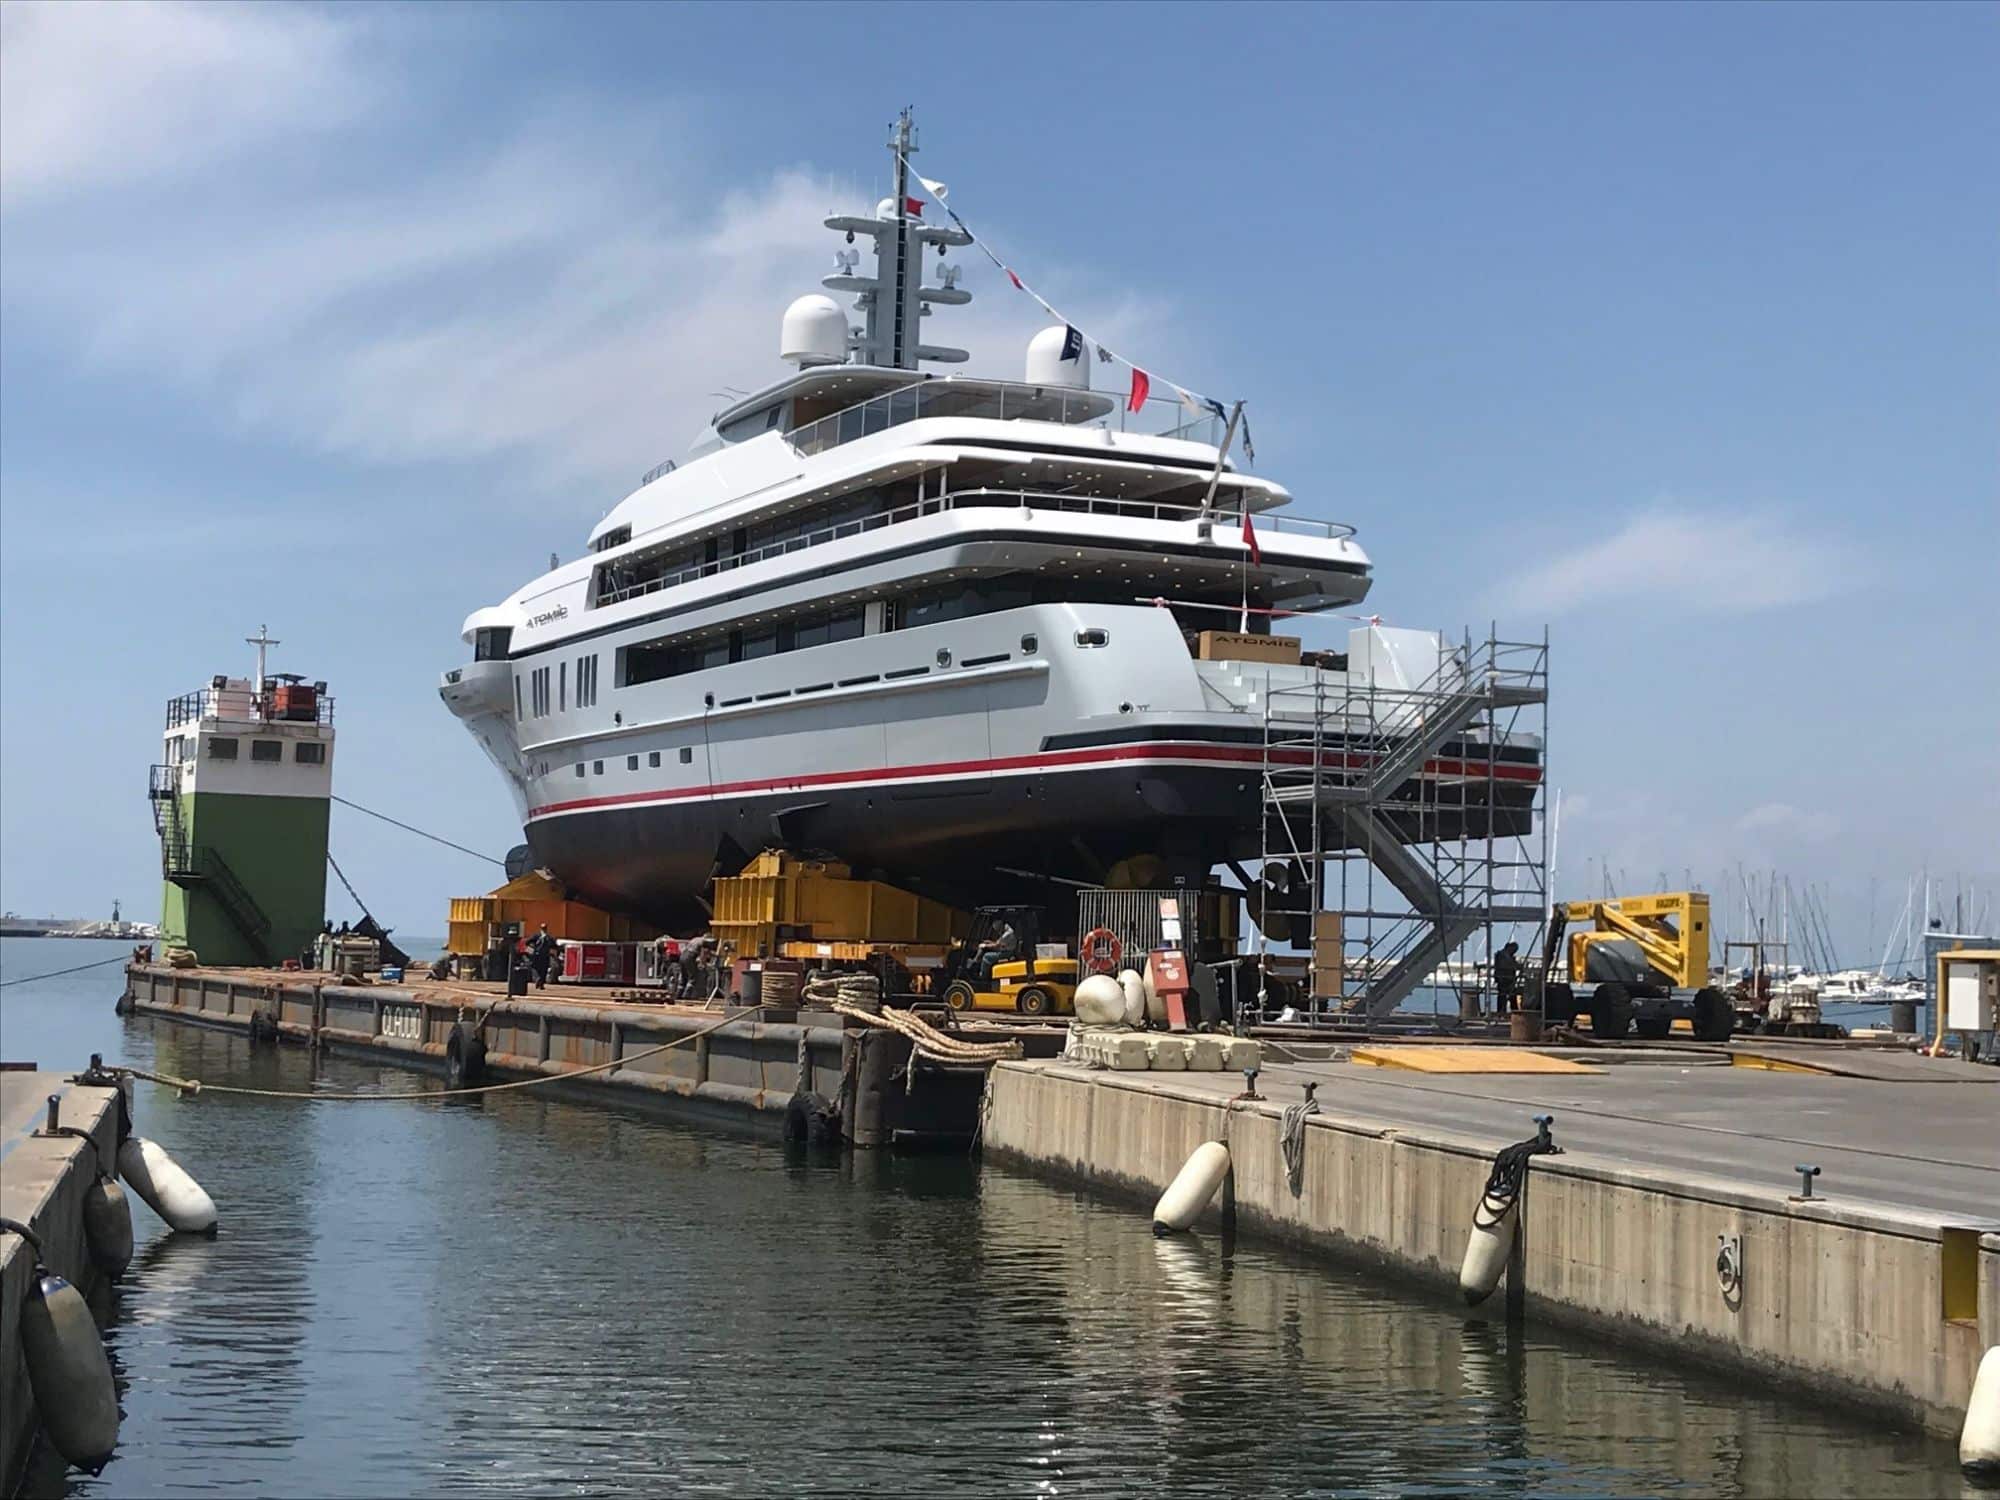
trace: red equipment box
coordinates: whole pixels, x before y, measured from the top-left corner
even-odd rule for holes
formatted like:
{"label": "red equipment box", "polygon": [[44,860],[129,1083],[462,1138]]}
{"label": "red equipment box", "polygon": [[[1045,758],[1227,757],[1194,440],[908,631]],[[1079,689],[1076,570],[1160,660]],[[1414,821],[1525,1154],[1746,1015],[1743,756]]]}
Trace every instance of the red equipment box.
{"label": "red equipment box", "polygon": [[561,977],[564,982],[586,984],[632,984],[632,944],[566,940],[561,943],[562,957]]}
{"label": "red equipment box", "polygon": [[272,690],[272,717],[277,720],[313,722],[317,716],[317,703],[316,690],[313,685],[300,683],[279,683]]}

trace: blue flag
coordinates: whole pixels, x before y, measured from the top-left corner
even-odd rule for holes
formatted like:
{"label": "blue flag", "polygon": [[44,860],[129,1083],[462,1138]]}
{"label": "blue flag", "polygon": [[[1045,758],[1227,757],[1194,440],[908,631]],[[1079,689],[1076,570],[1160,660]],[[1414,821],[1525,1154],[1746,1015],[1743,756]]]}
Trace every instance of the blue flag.
{"label": "blue flag", "polygon": [[1064,361],[1081,360],[1084,352],[1084,340],[1079,330],[1072,325],[1066,325],[1065,336],[1060,358]]}

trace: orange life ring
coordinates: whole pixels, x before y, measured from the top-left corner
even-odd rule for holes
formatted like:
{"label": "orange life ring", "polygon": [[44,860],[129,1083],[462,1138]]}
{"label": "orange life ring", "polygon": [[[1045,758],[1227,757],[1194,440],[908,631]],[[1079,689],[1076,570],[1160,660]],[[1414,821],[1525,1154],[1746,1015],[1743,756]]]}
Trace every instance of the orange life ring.
{"label": "orange life ring", "polygon": [[1084,969],[1091,974],[1108,974],[1116,971],[1123,955],[1123,945],[1118,936],[1108,928],[1098,927],[1086,934],[1080,946],[1080,953]]}

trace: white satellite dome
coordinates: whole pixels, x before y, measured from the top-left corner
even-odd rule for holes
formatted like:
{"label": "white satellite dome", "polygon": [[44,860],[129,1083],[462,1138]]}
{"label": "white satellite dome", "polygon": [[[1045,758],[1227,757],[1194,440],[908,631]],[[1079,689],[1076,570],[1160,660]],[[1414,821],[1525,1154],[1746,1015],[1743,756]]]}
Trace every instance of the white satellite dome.
{"label": "white satellite dome", "polygon": [[790,303],[783,316],[780,357],[801,367],[843,363],[847,357],[848,327],[845,315],[831,297],[819,294],[807,294]]}
{"label": "white satellite dome", "polygon": [[876,218],[886,220],[892,220],[898,217],[896,200],[892,197],[885,197],[880,199],[876,207]]}
{"label": "white satellite dome", "polygon": [[1087,344],[1079,338],[1081,347],[1075,357],[1065,360],[1062,353],[1070,331],[1064,324],[1041,329],[1028,343],[1026,357],[1026,383],[1033,385],[1090,389],[1090,371]]}

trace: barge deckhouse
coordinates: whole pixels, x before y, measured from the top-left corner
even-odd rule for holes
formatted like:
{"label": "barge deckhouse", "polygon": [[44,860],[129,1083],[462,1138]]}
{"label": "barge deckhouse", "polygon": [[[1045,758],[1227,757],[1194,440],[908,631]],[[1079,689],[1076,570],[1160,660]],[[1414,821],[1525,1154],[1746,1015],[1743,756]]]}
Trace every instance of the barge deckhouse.
{"label": "barge deckhouse", "polygon": [[508,782],[534,859],[594,900],[674,926],[701,923],[706,883],[771,843],[831,852],[861,870],[962,904],[1020,898],[1024,881],[1200,882],[1220,860],[1255,857],[1261,838],[1262,689],[1311,679],[1315,666],[1197,659],[1200,631],[1269,632],[1270,611],[1350,607],[1368,593],[1371,565],[1346,524],[1291,517],[1287,489],[1230,461],[1221,421],[1169,399],[1129,400],[1090,389],[1090,352],[1071,330],[1048,328],[1030,342],[1022,381],[935,374],[926,365],[964,363],[966,351],[921,343],[917,332],[932,309],[971,300],[943,255],[972,241],[959,227],[926,222],[904,188],[909,137],[893,139],[898,191],[869,215],[834,215],[826,227],[875,251],[872,275],[845,249],[826,288],[855,296],[860,327],[827,295],[803,296],[784,313],[780,353],[793,373],[718,413],[686,458],[658,466],[589,533],[588,550],[465,621],[472,661],[445,674],[442,693]]}

